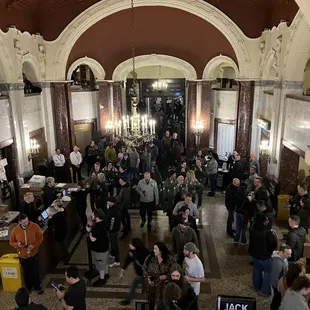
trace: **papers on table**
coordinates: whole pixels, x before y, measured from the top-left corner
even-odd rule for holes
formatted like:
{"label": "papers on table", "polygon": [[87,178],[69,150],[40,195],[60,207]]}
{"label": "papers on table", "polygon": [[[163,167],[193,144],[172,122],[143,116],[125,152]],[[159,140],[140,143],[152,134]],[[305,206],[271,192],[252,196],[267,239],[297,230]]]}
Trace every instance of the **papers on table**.
{"label": "papers on table", "polygon": [[8,230],[1,230],[0,233],[0,238],[3,237],[4,237],[8,236],[9,232]]}
{"label": "papers on table", "polygon": [[58,183],[56,186],[56,188],[61,188],[67,185],[65,184],[67,183]]}
{"label": "papers on table", "polygon": [[30,188],[31,186],[31,184],[29,183],[25,183],[27,184],[24,184],[20,187],[23,188]]}
{"label": "papers on table", "polygon": [[68,192],[74,192],[78,191],[78,190],[77,186],[76,188],[70,188],[69,187]]}

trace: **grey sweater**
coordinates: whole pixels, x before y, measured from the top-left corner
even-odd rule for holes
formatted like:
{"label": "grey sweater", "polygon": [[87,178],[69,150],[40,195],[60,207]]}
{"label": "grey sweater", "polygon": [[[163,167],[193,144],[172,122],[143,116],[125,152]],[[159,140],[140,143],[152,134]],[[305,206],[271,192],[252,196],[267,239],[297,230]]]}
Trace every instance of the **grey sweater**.
{"label": "grey sweater", "polygon": [[283,258],[279,256],[277,251],[274,251],[271,258],[272,260],[271,282],[272,287],[277,288],[278,282],[281,277],[286,275],[286,274],[288,270],[288,263],[287,259]]}
{"label": "grey sweater", "polygon": [[183,253],[185,243],[192,242],[198,247],[198,241],[196,233],[190,226],[187,230],[182,232],[180,228],[180,224],[172,230],[171,238],[173,251],[175,254],[179,254]]}
{"label": "grey sweater", "polygon": [[287,289],[286,293],[285,294],[280,307],[279,310],[309,310],[309,308],[307,304],[306,298],[304,297],[300,294],[298,292]]}
{"label": "grey sweater", "polygon": [[136,190],[140,196],[140,201],[143,202],[151,202],[155,200],[157,206],[159,202],[159,193],[157,184],[155,180],[151,179],[150,180],[148,184],[146,183],[145,179],[141,179],[143,180],[140,180],[136,189]]}
{"label": "grey sweater", "polygon": [[212,158],[207,165],[207,173],[208,175],[212,174],[216,174],[218,171],[218,165],[217,161],[213,158]]}

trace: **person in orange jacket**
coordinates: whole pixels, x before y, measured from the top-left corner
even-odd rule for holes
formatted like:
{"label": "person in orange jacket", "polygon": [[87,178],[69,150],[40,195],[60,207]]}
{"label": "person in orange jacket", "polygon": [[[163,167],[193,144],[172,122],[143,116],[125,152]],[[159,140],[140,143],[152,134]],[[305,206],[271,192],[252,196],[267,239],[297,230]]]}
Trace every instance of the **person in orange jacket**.
{"label": "person in orange jacket", "polygon": [[26,288],[29,292],[33,289],[38,292],[39,295],[43,294],[40,284],[39,270],[38,255],[38,250],[43,240],[43,235],[40,227],[36,224],[32,222],[28,219],[27,215],[21,214],[19,218],[19,225],[14,228],[11,234],[10,239],[10,245],[16,249],[19,257],[20,263],[22,267],[24,276],[24,280]]}

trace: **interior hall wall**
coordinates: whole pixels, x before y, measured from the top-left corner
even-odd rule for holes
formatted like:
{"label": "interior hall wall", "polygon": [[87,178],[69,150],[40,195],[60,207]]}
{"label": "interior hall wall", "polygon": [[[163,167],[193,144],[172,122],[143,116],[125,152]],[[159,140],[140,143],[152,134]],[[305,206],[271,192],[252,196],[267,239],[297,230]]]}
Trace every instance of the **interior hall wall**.
{"label": "interior hall wall", "polygon": [[302,151],[305,152],[308,144],[310,143],[310,100],[308,101],[301,99],[286,98],[286,104],[285,126],[284,133],[284,139]]}
{"label": "interior hall wall", "polygon": [[238,93],[236,90],[213,90],[214,94],[214,109],[215,118],[230,120],[236,120],[237,118]]}
{"label": "interior hall wall", "polygon": [[10,119],[10,115],[9,100],[6,98],[2,99],[0,99],[0,122],[1,126],[0,135],[0,143],[13,137],[12,132]]}
{"label": "interior hall wall", "polygon": [[298,175],[298,182],[299,184],[303,182],[306,176],[307,177],[310,173],[310,166],[306,164],[305,159],[302,157],[299,158]]}
{"label": "interior hall wall", "polygon": [[86,92],[80,91],[75,92],[71,91],[72,97],[72,103],[73,119],[76,120],[84,120],[97,119],[97,123],[99,123],[98,120],[98,91],[84,91]]}

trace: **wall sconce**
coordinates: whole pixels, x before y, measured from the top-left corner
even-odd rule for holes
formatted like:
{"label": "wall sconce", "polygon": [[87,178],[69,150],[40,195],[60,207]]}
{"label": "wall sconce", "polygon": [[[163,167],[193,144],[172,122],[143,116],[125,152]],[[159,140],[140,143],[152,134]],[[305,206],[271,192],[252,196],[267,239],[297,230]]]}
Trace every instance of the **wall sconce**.
{"label": "wall sconce", "polygon": [[308,165],[310,165],[310,145],[307,145],[307,148],[305,154],[305,163]]}
{"label": "wall sconce", "polygon": [[196,121],[196,123],[194,127],[194,132],[196,139],[196,144],[197,150],[199,150],[201,137],[203,132],[203,125],[202,121]]}
{"label": "wall sconce", "polygon": [[260,153],[263,155],[269,155],[270,153],[269,141],[267,140],[262,140],[260,146]]}
{"label": "wall sconce", "polygon": [[30,161],[34,158],[38,157],[39,153],[39,149],[40,147],[36,140],[34,139],[30,139],[30,153],[28,155],[28,161]]}
{"label": "wall sconce", "polygon": [[114,125],[112,121],[107,121],[106,126],[106,131],[108,135],[113,135]]}

